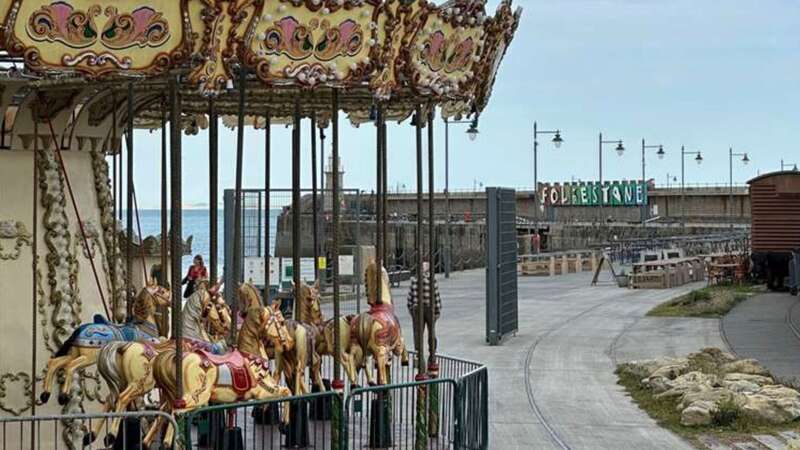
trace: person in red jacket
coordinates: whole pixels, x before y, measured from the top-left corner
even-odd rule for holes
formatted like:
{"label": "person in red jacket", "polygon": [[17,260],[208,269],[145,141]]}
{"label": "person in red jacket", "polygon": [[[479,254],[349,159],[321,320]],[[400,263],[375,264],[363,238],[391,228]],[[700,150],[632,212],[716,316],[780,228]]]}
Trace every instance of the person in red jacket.
{"label": "person in red jacket", "polygon": [[182,285],[187,285],[183,297],[188,298],[194,293],[197,280],[202,279],[208,279],[208,273],[201,255],[196,255],[193,260],[193,264],[190,267],[187,274],[182,281]]}

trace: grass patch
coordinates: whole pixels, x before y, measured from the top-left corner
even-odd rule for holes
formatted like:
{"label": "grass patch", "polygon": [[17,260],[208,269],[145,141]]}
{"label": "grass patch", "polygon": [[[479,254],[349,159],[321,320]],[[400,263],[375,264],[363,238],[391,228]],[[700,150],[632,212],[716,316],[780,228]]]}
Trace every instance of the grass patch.
{"label": "grass patch", "polygon": [[748,284],[739,285],[721,285],[711,286],[692,291],[685,295],[658,305],[647,313],[648,316],[665,317],[689,317],[718,318],[724,316],[734,307],[758,291],[758,287]]}
{"label": "grass patch", "polygon": [[616,372],[618,379],[618,384],[624,387],[634,402],[661,426],[686,439],[698,448],[706,448],[700,443],[699,438],[704,435],[712,435],[723,441],[735,439],[756,434],[775,434],[782,431],[800,431],[800,423],[796,422],[782,425],[775,425],[755,420],[742,412],[740,408],[731,402],[722,405],[712,416],[712,424],[707,426],[685,426],[681,424],[681,413],[677,407],[680,397],[664,398],[656,398],[649,389],[642,385],[637,377],[618,368]]}

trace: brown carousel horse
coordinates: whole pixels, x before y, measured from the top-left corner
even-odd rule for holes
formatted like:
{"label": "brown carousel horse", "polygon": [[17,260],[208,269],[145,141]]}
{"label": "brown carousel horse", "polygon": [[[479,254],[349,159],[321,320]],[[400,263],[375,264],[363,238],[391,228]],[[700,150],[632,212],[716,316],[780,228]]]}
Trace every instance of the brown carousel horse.
{"label": "brown carousel horse", "polygon": [[[110,411],[123,412],[132,404],[156,388],[153,376],[152,363],[158,353],[175,348],[175,340],[170,340],[155,344],[139,342],[111,342],[101,349],[98,356],[98,370],[108,385],[110,393],[106,403]],[[225,352],[224,340],[229,332],[232,322],[229,308],[217,297],[218,285],[207,289],[207,281],[198,282],[195,292],[188,298],[183,307],[184,315],[183,332],[185,339],[183,343],[184,352],[200,348],[204,348],[217,353]],[[117,433],[121,418],[113,418],[105,442],[110,445]],[[93,433],[85,438],[86,443],[92,442],[103,425],[103,421],[98,421]]]}
{"label": "brown carousel horse", "polygon": [[[365,276],[370,310],[353,317],[350,322],[351,342],[350,354],[357,354],[362,349],[374,358],[377,369],[377,384],[382,385],[388,383],[387,368],[391,363],[391,355],[399,356],[403,365],[408,365],[408,355],[402,335],[402,331],[391,301],[390,284],[388,274],[384,268],[380,268],[380,278],[377,266],[374,261],[367,266]],[[365,370],[369,384],[373,384],[370,370]],[[378,299],[378,282],[381,283],[381,295]],[[358,344],[360,349],[356,347],[352,344]]]}
{"label": "brown carousel horse", "polygon": [[149,342],[154,344],[162,341],[159,335],[155,315],[156,307],[170,305],[170,291],[149,282],[135,298],[133,306],[133,319],[128,323],[121,325],[111,323],[101,316],[96,314],[93,322],[79,326],[48,362],[40,400],[45,404],[49,399],[56,374],[63,368],[64,380],[58,398],[59,403],[63,405],[69,401],[69,392],[73,374],[96,363],[98,354],[103,346],[111,342],[118,341],[132,342],[137,341]]}
{"label": "brown carousel horse", "polygon": [[[268,362],[259,356],[234,350],[224,355],[215,355],[206,350],[194,350],[184,353],[181,363],[183,372],[183,396],[178,396],[175,366],[176,351],[170,349],[158,354],[153,361],[153,373],[156,383],[163,395],[162,410],[172,414],[181,414],[209,404],[220,404],[251,400],[266,400],[290,396],[291,392],[285,387],[278,385],[270,372]],[[265,326],[263,332],[268,340],[276,342],[289,338],[279,308],[275,306],[261,309]],[[169,428],[163,441],[171,446],[175,431]],[[148,435],[153,434],[162,421],[158,420]],[[288,409],[284,408],[282,420],[286,423]]]}
{"label": "brown carousel horse", "polygon": [[[319,287],[319,280],[313,286],[301,282],[298,298],[298,320],[305,324],[311,325],[316,328],[318,336],[315,340],[314,360],[312,364],[312,377],[316,376],[321,381],[321,356],[328,356],[335,357],[334,336],[335,328],[333,319],[325,320],[321,310]],[[339,321],[340,325],[339,330],[341,350],[340,362],[346,374],[352,385],[357,385],[357,368],[363,367],[363,353],[358,343],[350,341],[350,321],[354,315],[340,317]]]}

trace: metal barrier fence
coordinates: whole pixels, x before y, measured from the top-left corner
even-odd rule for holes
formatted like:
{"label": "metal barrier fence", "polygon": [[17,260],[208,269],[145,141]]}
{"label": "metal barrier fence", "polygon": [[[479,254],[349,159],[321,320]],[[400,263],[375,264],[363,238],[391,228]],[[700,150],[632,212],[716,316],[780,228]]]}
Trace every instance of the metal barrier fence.
{"label": "metal barrier fence", "polygon": [[701,235],[665,237],[622,240],[610,244],[606,250],[606,254],[614,261],[622,264],[638,262],[641,252],[659,250],[671,248],[679,248],[684,250],[686,256],[696,256],[720,252],[731,253],[742,253],[749,252],[749,234],[745,232],[730,232],[724,233]]}
{"label": "metal barrier fence", "polygon": [[[0,450],[30,450],[57,449],[61,447],[68,449],[99,449],[113,446],[114,450],[138,450],[142,448],[142,443],[148,423],[152,423],[157,418],[161,418],[177,432],[179,423],[171,416],[161,411],[143,411],[139,412],[98,413],[9,417],[0,417]],[[118,419],[124,423],[119,428],[118,434],[113,441],[107,440],[110,435],[110,422],[114,419]]]}
{"label": "metal barrier fence", "polygon": [[[346,387],[342,394],[330,391],[273,400],[245,402],[200,408],[178,418],[182,431],[182,442],[185,448],[219,448],[239,440],[243,446],[226,448],[269,449],[286,447],[324,449],[369,448],[416,449],[422,448],[451,449],[488,449],[488,379],[486,367],[479,363],[438,355],[439,377],[423,381],[414,381],[416,372],[412,366],[403,366],[396,360],[392,365],[391,376],[392,384],[368,387]],[[332,374],[331,364],[326,359],[322,376],[329,379]],[[360,385],[367,385],[363,372],[359,380]],[[414,361],[414,352],[410,352],[410,360]]]}

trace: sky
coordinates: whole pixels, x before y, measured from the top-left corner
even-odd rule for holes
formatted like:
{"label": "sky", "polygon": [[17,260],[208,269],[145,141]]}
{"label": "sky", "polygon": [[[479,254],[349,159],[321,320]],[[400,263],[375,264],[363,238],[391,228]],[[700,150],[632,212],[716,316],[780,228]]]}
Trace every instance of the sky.
{"label": "sky", "polygon": [[[467,139],[465,124],[450,126],[450,190],[471,190],[475,186],[500,186],[520,189],[533,187],[533,123],[537,120],[540,130],[560,129],[565,143],[557,150],[542,136],[538,152],[539,182],[598,179],[598,132],[609,140],[623,139],[626,150],[620,158],[612,145],[603,149],[603,179],[610,180],[641,178],[641,141],[665,147],[665,159],[657,160],[654,149],[647,154],[647,176],[661,185],[674,176],[680,183],[682,144],[689,151],[701,151],[705,161],[699,166],[687,156],[685,183],[729,183],[728,149],[749,154],[750,165],[734,160],[733,181],[740,184],[755,175],[780,169],[780,160],[800,164],[797,126],[800,116],[800,2],[789,0],[561,0],[553,1],[517,1],[513,4],[523,8],[521,24],[500,68],[490,103],[480,118],[480,135],[473,143]],[[354,129],[344,119],[340,123],[340,147],[346,188],[374,189],[375,128],[367,124]],[[135,181],[140,207],[153,208],[159,206],[159,132],[136,131]],[[183,137],[183,201],[186,206],[206,205],[208,196],[207,133]],[[389,188],[415,189],[414,129],[407,123],[388,125]],[[263,133],[248,129],[245,135],[244,187],[262,187],[264,180]],[[273,187],[291,187],[290,128],[273,127]],[[232,129],[220,133],[220,190],[234,187],[236,139]],[[435,169],[436,191],[444,189],[444,127],[442,121],[435,122]],[[311,187],[308,121],[303,121],[303,186]],[[486,11],[492,14],[499,2],[490,0]]]}

